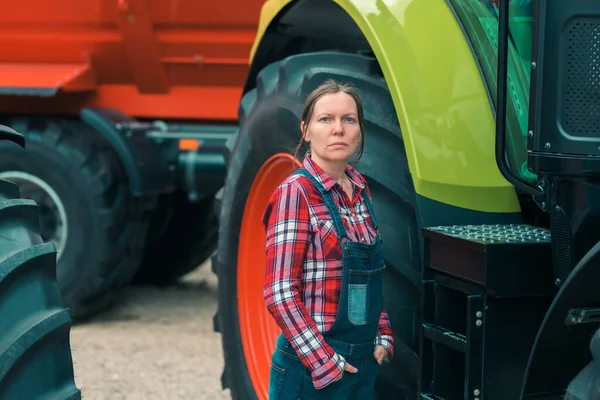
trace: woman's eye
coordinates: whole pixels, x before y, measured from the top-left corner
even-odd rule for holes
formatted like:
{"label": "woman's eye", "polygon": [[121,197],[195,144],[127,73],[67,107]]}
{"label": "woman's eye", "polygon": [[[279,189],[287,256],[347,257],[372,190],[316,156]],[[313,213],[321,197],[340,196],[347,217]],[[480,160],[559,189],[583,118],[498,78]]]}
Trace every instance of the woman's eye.
{"label": "woman's eye", "polygon": [[354,118],[352,117],[347,117],[347,122],[354,122]]}
{"label": "woman's eye", "polygon": [[325,122],[330,118],[328,117],[323,117],[319,120]]}

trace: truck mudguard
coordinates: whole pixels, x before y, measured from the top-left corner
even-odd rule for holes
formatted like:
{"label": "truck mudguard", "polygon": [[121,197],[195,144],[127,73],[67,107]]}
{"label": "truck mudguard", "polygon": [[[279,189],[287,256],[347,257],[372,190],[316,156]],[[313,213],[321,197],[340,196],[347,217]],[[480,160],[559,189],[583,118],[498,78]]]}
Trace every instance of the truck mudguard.
{"label": "truck mudguard", "polygon": [[15,131],[11,128],[3,125],[0,125],[0,140],[8,140],[18,144],[20,146],[24,148],[25,148],[26,144],[24,136],[19,133]]}
{"label": "truck mudguard", "polygon": [[90,108],[83,108],[80,116],[83,121],[105,138],[116,153],[125,169],[133,196],[154,195],[172,191],[174,187],[174,175],[169,169],[157,144],[146,137],[145,132],[132,131],[128,127],[135,124],[136,120],[114,109]]}
{"label": "truck mudguard", "polygon": [[[375,2],[352,0],[335,0],[341,11],[351,18],[362,33],[378,61],[394,102],[406,149],[408,162],[416,192],[426,198],[463,209],[493,213],[518,213],[520,208],[514,187],[502,177],[495,160],[495,119],[488,94],[478,66],[468,42],[450,6],[443,0],[379,0]],[[296,7],[312,7],[312,12],[318,12],[322,0],[293,2],[289,0],[268,0],[262,8],[259,28],[251,54],[252,70],[263,68],[264,53],[273,50],[261,44],[264,39],[277,34],[275,28],[281,17]],[[305,18],[306,23],[311,23],[310,18]]]}

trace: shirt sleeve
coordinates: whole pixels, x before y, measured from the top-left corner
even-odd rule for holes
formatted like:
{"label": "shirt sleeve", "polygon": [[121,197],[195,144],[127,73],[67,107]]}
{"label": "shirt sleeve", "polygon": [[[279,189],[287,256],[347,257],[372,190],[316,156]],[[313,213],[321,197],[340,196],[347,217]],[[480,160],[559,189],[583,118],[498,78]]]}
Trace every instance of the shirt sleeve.
{"label": "shirt sleeve", "polygon": [[320,389],[334,381],[344,371],[345,359],[326,344],[314,321],[304,306],[301,295],[304,260],[313,235],[307,201],[298,185],[293,182],[281,184],[272,196],[265,210],[263,221],[266,231],[266,269],[265,273],[264,298],[267,308],[305,366],[310,370],[315,388]]}
{"label": "shirt sleeve", "polygon": [[378,332],[376,338],[376,345],[383,346],[387,350],[389,354],[385,361],[388,362],[393,358],[394,354],[394,340],[391,329],[389,318],[387,313],[384,308],[381,314],[379,324]]}

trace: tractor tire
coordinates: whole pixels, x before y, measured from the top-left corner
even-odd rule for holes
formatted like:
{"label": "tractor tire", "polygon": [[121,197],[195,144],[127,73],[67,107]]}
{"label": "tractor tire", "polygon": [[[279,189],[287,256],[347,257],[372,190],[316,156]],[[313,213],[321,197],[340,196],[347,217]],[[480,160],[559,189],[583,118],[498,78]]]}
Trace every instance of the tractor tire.
{"label": "tractor tire", "polygon": [[33,200],[19,199],[19,188],[14,184],[0,179],[0,399],[7,400],[36,399],[77,400],[81,398],[80,390],[75,386],[70,341],[71,318],[68,310],[63,307],[56,279],[56,251],[53,243],[44,243],[40,235],[37,206]]}
{"label": "tractor tire", "polygon": [[203,199],[197,204],[188,202],[186,193],[179,192],[164,198],[150,216],[150,225],[144,258],[133,279],[133,284],[149,284],[163,286],[174,283],[181,277],[194,270],[207,260],[216,248],[218,236],[218,219],[213,210],[214,196]]}
{"label": "tractor tire", "polygon": [[[403,142],[392,99],[374,57],[334,52],[320,52],[292,56],[263,68],[257,78],[257,87],[243,96],[239,111],[240,133],[229,157],[228,174],[224,188],[220,218],[219,245],[214,261],[219,284],[218,309],[215,325],[222,335],[225,366],[222,378],[224,387],[229,388],[233,399],[267,399],[270,359],[279,330],[264,306],[263,293],[265,250],[265,232],[261,225],[261,216],[267,201],[275,189],[292,170],[292,153],[300,138],[300,117],[305,99],[312,90],[329,78],[353,84],[359,91],[364,105],[366,134],[364,155],[356,167],[368,180],[384,243],[384,255],[387,266],[385,285],[386,309],[390,317],[394,333],[396,354],[392,362],[383,366],[376,385],[377,398],[416,399],[418,376],[418,328],[420,299],[420,254],[418,226],[415,210],[416,197],[409,171]],[[298,156],[304,157],[306,148],[302,148]]]}
{"label": "tractor tire", "polygon": [[104,310],[118,298],[120,292],[131,280],[141,260],[147,227],[147,219],[142,201],[133,198],[127,184],[126,175],[117,157],[100,136],[82,123],[75,121],[24,118],[10,120],[7,124],[23,133],[27,141],[27,150],[0,143],[0,178],[12,181],[20,185],[22,196],[36,201],[40,207],[40,220],[43,240],[55,243],[58,250],[57,277],[64,304],[71,309],[73,318],[80,319],[90,317]]}

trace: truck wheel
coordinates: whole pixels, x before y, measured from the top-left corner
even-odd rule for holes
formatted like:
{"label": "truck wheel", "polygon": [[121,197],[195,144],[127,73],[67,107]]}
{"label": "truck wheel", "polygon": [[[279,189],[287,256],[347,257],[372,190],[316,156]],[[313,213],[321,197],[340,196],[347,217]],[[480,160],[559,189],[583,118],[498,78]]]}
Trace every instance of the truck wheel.
{"label": "truck wheel", "polygon": [[384,251],[388,268],[385,287],[386,309],[390,315],[395,336],[397,353],[393,362],[383,367],[377,385],[378,396],[393,398],[414,398],[416,394],[418,333],[419,281],[414,282],[420,267],[418,228],[414,209],[415,197],[395,110],[387,87],[374,58],[334,52],[323,52],[293,56],[268,66],[258,75],[256,88],[245,95],[240,106],[240,133],[231,155],[222,203],[216,271],[219,279],[219,307],[216,324],[222,335],[225,364],[223,376],[224,386],[230,388],[234,399],[266,399],[271,356],[279,330],[264,305],[263,292],[265,253],[265,232],[261,225],[261,217],[268,199],[276,188],[294,169],[292,152],[300,137],[300,114],[306,96],[321,83],[330,78],[354,84],[359,90],[364,103],[367,130],[364,155],[356,168],[368,179],[383,238],[387,244]]}
{"label": "truck wheel", "polygon": [[133,199],[127,186],[125,174],[117,158],[98,135],[83,124],[75,121],[62,121],[43,119],[15,119],[7,123],[26,135],[27,145],[26,151],[13,145],[0,144],[0,178],[20,184],[22,196],[36,201],[40,208],[40,220],[42,239],[55,243],[58,251],[57,277],[64,303],[72,312],[74,318],[78,319],[91,316],[103,310],[116,299],[118,291],[129,283],[141,259],[147,225],[141,204]]}
{"label": "truck wheel", "polygon": [[81,399],[81,393],[75,385],[70,343],[71,318],[68,310],[63,308],[56,278],[56,251],[53,243],[44,243],[39,233],[37,206],[33,200],[20,200],[18,186],[0,179],[0,399],[35,399],[42,398],[66,400]]}
{"label": "truck wheel", "polygon": [[215,250],[217,242],[218,221],[213,209],[214,197],[209,197],[202,200],[197,204],[188,202],[186,193],[177,193],[164,198],[160,205],[154,210],[150,217],[150,224],[145,253],[143,260],[134,277],[133,282],[137,284],[147,284],[166,285],[171,283],[200,266],[211,254]]}

